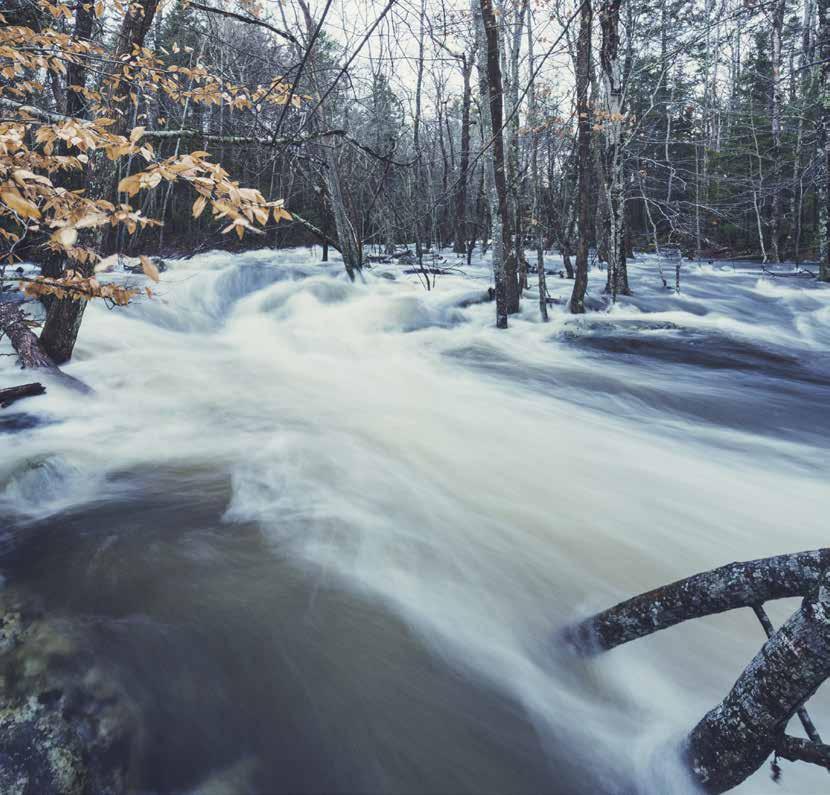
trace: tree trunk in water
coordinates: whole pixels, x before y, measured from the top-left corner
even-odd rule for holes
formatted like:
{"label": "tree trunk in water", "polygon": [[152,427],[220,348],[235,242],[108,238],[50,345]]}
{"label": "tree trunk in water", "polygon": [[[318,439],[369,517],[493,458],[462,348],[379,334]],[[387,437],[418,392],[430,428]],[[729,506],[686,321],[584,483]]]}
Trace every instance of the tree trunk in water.
{"label": "tree trunk in water", "polygon": [[[503,101],[504,91],[502,86],[498,20],[497,22],[492,0],[481,0],[481,10],[487,49],[487,85],[490,109],[490,119],[493,130],[493,185],[495,189],[496,207],[493,208],[501,223],[501,234],[504,262],[504,281],[505,307],[508,314],[514,314],[519,311],[519,293],[518,262],[511,245],[510,211],[507,184],[506,160],[504,145],[504,120]],[[498,285],[496,285],[496,301],[498,304]],[[500,329],[506,327],[506,319],[504,327],[498,323]]]}
{"label": "tree trunk in water", "polygon": [[539,217],[541,212],[540,199],[540,178],[538,160],[538,136],[537,127],[539,123],[535,84],[535,65],[532,15],[528,12],[527,31],[528,55],[530,76],[529,91],[529,122],[531,130],[531,160],[532,200],[531,227],[534,234],[536,253],[536,268],[539,293],[539,304],[540,314],[543,321],[548,323],[546,276],[545,272],[542,233]]}
{"label": "tree trunk in water", "polygon": [[64,364],[71,358],[77,339],[86,305],[86,301],[63,298],[54,301],[50,304],[47,315],[40,337],[40,344],[56,365]]}
{"label": "tree trunk in water", "polygon": [[820,96],[819,157],[820,168],[818,179],[819,211],[820,267],[819,276],[822,281],[830,282],[830,213],[827,208],[830,201],[830,0],[818,0],[819,34],[819,42],[818,51],[821,64],[820,77]]}
{"label": "tree trunk in water", "polygon": [[[523,28],[528,14],[528,0],[519,0],[516,19],[513,24],[512,39],[510,43],[510,53],[508,75],[508,94],[510,102],[510,114],[506,129],[507,172],[513,236],[514,242],[512,247],[518,269],[518,290],[514,313],[519,311],[519,299],[522,290],[527,288],[527,264],[524,254],[522,219],[522,209],[519,160],[519,142],[520,118],[518,110],[519,100],[519,58]],[[505,36],[505,49],[509,38]],[[506,16],[502,12],[502,21]]]}
{"label": "tree trunk in water", "polygon": [[622,138],[622,113],[623,91],[619,47],[619,20],[621,0],[607,0],[601,8],[600,17],[602,40],[600,59],[605,86],[608,117],[606,121],[606,196],[608,208],[608,280],[607,287],[615,301],[618,294],[629,294],[624,245],[624,173]]}
{"label": "tree trunk in water", "polygon": [[577,45],[576,82],[578,130],[577,155],[578,185],[577,190],[577,242],[575,278],[570,304],[570,311],[575,314],[585,313],[584,301],[588,280],[588,267],[590,215],[591,151],[591,123],[588,99],[590,75],[592,13],[591,0],[584,0],[580,12],[580,26]]}
{"label": "tree trunk in water", "polygon": [[454,253],[465,253],[470,235],[466,214],[468,176],[470,147],[471,75],[475,50],[471,50],[462,56],[463,89],[461,131],[460,171],[459,183],[456,195],[455,232]]}
{"label": "tree trunk in water", "polygon": [[[71,358],[81,324],[86,302],[69,298],[49,300],[47,315],[40,338],[41,345],[56,365],[63,364]],[[117,58],[130,54],[135,46],[143,46],[145,36],[151,25],[158,6],[158,0],[145,0],[142,6],[133,5],[128,7],[119,34]],[[92,32],[93,16],[92,6],[79,3],[76,12],[75,37],[88,40]],[[82,115],[84,100],[82,95],[67,89],[67,115]],[[126,133],[131,115],[125,112],[110,129],[115,134],[122,135]],[[70,76],[81,85],[85,83],[86,69],[82,64],[75,64],[73,73],[67,69],[68,85]],[[117,175],[114,169],[107,194],[114,195]],[[116,230],[110,227],[109,234],[114,234]],[[80,271],[86,269],[79,265]]]}
{"label": "tree trunk in water", "polygon": [[480,0],[482,19],[485,33],[487,58],[487,81],[493,142],[493,184],[495,188],[497,203],[496,211],[500,222],[503,251],[503,260],[501,264],[496,264],[496,252],[494,246],[494,272],[496,279],[497,327],[507,328],[507,315],[519,311],[519,294],[516,259],[511,249],[510,218],[506,180],[503,132],[502,83],[498,37],[498,27],[491,0]]}
{"label": "tree trunk in water", "polygon": [[[332,212],[339,250],[342,255],[345,269],[350,279],[354,281],[356,272],[362,270],[362,248],[347,212],[342,190],[337,155],[337,147],[341,142],[337,136],[327,136],[317,150],[317,154],[325,164],[324,175],[327,196]],[[310,45],[316,26],[306,0],[298,0],[303,14],[307,37]],[[309,79],[317,95],[324,96],[319,83],[317,63],[310,54],[307,59]],[[331,129],[327,115],[327,106],[323,102],[318,109],[317,128]],[[298,46],[297,53],[301,59],[304,55],[302,48]]]}
{"label": "tree trunk in water", "polygon": [[778,0],[772,11],[772,82],[770,90],[770,116],[772,143],[772,151],[770,155],[772,162],[773,201],[771,231],[771,243],[775,262],[782,262],[783,236],[783,217],[782,154],[781,150],[782,128],[781,114],[782,110],[781,84],[782,62],[782,43],[785,8],[785,0]]}

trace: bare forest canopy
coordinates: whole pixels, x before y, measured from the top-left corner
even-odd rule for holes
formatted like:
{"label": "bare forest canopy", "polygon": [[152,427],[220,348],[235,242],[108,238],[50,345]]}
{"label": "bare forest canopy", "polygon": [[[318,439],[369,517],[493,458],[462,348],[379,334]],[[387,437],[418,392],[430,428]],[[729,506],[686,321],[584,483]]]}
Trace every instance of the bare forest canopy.
{"label": "bare forest canopy", "polygon": [[636,247],[706,256],[759,257],[765,261],[818,260],[819,277],[830,278],[827,265],[830,41],[827,0],[755,2],[731,0],[537,2],[503,0],[450,4],[428,0],[390,0],[381,4],[290,3],[84,2],[4,1],[0,23],[0,226],[6,267],[23,258],[42,262],[43,276],[25,285],[29,295],[57,298],[41,340],[56,363],[69,359],[84,300],[95,297],[125,304],[130,292],[95,280],[95,262],[114,251],[139,254],[185,253],[235,238],[237,245],[284,245],[320,241],[339,250],[351,278],[362,267],[368,247],[414,243],[419,262],[429,247],[451,245],[460,255],[492,245],[498,326],[505,327],[527,283],[526,245],[536,249],[541,313],[546,316],[543,252],[558,246],[574,285],[571,312],[583,312],[590,249],[607,265],[606,290],[615,297],[629,292],[626,260]]}

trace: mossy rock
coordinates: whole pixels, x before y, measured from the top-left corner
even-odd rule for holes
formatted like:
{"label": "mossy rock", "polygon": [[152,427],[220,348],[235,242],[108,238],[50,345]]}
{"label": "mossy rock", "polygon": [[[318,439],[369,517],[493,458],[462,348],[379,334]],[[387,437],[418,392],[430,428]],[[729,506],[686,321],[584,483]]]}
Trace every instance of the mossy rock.
{"label": "mossy rock", "polygon": [[137,752],[139,732],[136,710],[113,676],[94,665],[82,639],[72,632],[66,623],[50,618],[9,590],[0,593],[0,790],[3,795],[120,795],[128,790],[130,773]]}

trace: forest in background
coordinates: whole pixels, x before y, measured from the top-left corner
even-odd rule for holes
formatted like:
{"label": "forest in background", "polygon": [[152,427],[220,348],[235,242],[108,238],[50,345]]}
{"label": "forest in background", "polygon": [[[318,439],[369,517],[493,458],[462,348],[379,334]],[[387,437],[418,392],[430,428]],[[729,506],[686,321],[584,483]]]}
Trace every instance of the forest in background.
{"label": "forest in background", "polygon": [[[19,118],[21,104],[34,108],[33,122],[114,117],[119,134],[139,128],[157,160],[206,151],[238,184],[284,201],[293,219],[245,239],[244,245],[296,245],[323,239],[341,250],[350,269],[360,267],[369,247],[415,243],[416,251],[451,245],[460,254],[490,243],[501,257],[499,224],[505,225],[505,241],[562,252],[569,277],[581,243],[618,275],[608,281],[615,292],[628,290],[624,261],[635,250],[674,246],[691,255],[825,262],[827,233],[828,10],[825,0],[754,2],[529,2],[522,0],[466,6],[429,0],[311,7],[303,0],[277,5],[175,2],[60,4],[28,1],[4,4],[2,95],[6,126]],[[193,212],[192,185],[166,183],[139,196],[142,216],[164,223],[142,225],[131,235],[123,225],[97,237],[95,253],[184,253],[225,243],[210,215]],[[115,198],[110,171],[93,158],[69,179],[90,197]],[[119,180],[147,165],[128,153],[117,165]],[[39,260],[37,235],[30,235],[13,254]],[[3,204],[3,227],[14,232],[13,207]],[[523,270],[504,250],[509,288],[512,270]],[[28,30],[42,40],[20,48]]]}

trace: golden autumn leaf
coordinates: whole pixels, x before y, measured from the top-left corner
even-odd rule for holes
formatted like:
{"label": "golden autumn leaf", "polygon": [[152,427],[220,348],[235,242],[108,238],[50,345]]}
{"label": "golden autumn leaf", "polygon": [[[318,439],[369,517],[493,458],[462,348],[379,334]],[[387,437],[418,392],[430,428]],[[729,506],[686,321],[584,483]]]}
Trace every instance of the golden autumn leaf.
{"label": "golden autumn leaf", "polygon": [[131,143],[134,143],[140,139],[143,135],[145,131],[145,126],[136,126],[130,133],[129,139]]}
{"label": "golden autumn leaf", "polygon": [[0,192],[0,200],[8,207],[24,218],[40,218],[41,214],[37,207],[26,199],[16,190],[4,190]]}
{"label": "golden autumn leaf", "polygon": [[77,240],[78,234],[77,229],[72,226],[67,226],[57,230],[52,236],[52,239],[63,247],[68,248],[74,245]]}
{"label": "golden autumn leaf", "polygon": [[205,196],[199,196],[194,203],[192,210],[193,218],[197,218],[201,215],[205,208],[207,201]]}
{"label": "golden autumn leaf", "polygon": [[141,255],[139,258],[144,274],[153,281],[158,283],[160,279],[159,271],[155,264],[145,255]]}

